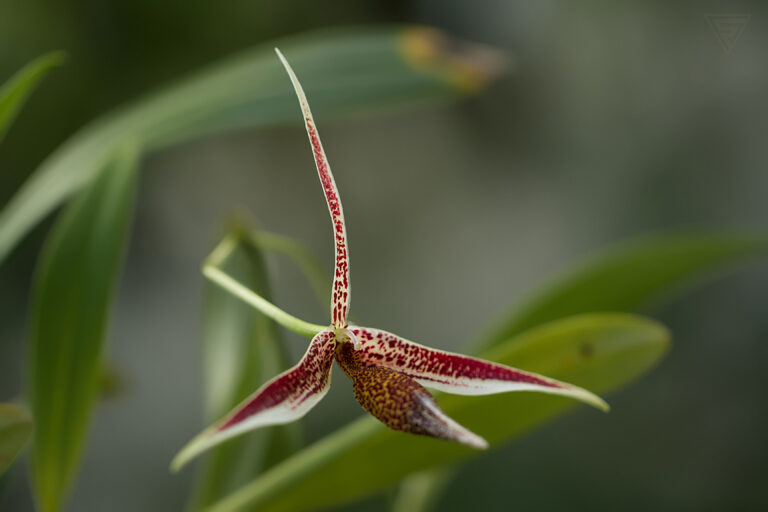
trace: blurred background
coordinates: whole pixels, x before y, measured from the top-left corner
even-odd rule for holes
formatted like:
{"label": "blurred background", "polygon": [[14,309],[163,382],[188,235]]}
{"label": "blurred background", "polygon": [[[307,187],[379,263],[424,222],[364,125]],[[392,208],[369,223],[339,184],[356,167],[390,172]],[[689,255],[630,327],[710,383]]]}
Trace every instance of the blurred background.
{"label": "blurred background", "polygon": [[[2,0],[0,7],[0,82],[37,55],[57,48],[68,52],[69,61],[41,84],[0,147],[0,204],[5,204],[43,158],[83,124],[102,113],[227,55],[277,37],[326,26],[417,22],[502,49],[511,56],[514,69],[482,94],[451,103],[339,120],[317,119],[343,197],[351,248],[356,318],[433,346],[462,349],[511,304],[578,261],[615,242],[645,233],[682,226],[764,232],[768,218],[768,28],[768,6],[760,2],[652,2],[596,3],[436,0],[199,2]],[[244,130],[157,152],[144,162],[134,228],[113,316],[106,357],[121,377],[120,392],[100,404],[69,511],[180,510],[193,483],[193,471],[170,475],[167,464],[179,447],[202,427],[199,329],[202,282],[199,267],[234,210],[247,210],[266,229],[301,239],[331,268],[330,226],[297,108],[295,124],[278,129]],[[608,417],[583,408],[502,449],[466,464],[439,504],[439,510],[757,510],[766,507],[768,354],[768,267],[759,261],[744,265],[649,312],[673,330],[674,348],[659,367],[610,399],[614,409]],[[26,317],[33,267],[50,221],[37,228],[0,268],[0,400],[12,400],[21,390]],[[337,378],[328,399],[305,419],[309,439],[315,439],[362,414],[344,378]],[[301,317],[322,324],[327,314],[292,267],[273,261],[277,303]],[[705,18],[705,14],[751,14],[750,22],[728,53]],[[17,464],[2,490],[0,510],[33,510],[24,468]],[[385,510],[381,497],[344,508],[348,510]],[[304,351],[305,341],[287,336],[294,358]]]}

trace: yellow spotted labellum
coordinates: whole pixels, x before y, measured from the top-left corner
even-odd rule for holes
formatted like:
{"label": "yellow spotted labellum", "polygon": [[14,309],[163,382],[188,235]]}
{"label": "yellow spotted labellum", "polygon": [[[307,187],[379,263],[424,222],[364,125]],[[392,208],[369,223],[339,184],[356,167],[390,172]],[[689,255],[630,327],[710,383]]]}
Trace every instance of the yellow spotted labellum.
{"label": "yellow spotted labellum", "polygon": [[[446,415],[425,387],[444,392],[463,395],[480,395],[514,391],[534,391],[571,397],[604,410],[609,408],[602,399],[587,390],[536,374],[492,362],[427,347],[378,329],[350,325],[347,320],[350,300],[349,259],[345,222],[340,197],[303,89],[285,57],[276,49],[296,91],[319,176],[332,220],[335,245],[335,264],[331,301],[331,324],[314,335],[305,354],[297,365],[270,380],[223,418],[190,441],[173,460],[172,468],[177,469],[202,452],[232,437],[257,428],[291,422],[303,417],[326,395],[331,383],[331,371],[334,358],[353,383],[355,397],[365,410],[392,429],[461,443],[481,450],[489,445],[483,438],[465,428]],[[269,303],[271,311],[278,309]],[[260,304],[267,302],[259,298]]]}

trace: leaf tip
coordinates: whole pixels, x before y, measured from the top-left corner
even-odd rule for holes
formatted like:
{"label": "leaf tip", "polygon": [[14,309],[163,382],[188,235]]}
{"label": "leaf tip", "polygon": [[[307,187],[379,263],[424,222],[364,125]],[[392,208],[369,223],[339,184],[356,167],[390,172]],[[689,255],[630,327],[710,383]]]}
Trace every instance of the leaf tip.
{"label": "leaf tip", "polygon": [[43,56],[49,66],[53,67],[62,65],[66,63],[69,57],[66,51],[60,50],[54,50]]}

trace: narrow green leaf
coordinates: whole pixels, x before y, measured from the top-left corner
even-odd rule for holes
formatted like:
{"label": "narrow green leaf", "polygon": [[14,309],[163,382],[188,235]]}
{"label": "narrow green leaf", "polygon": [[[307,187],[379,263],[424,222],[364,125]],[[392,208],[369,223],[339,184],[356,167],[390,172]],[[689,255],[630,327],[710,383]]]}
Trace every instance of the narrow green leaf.
{"label": "narrow green leaf", "polygon": [[26,410],[18,405],[6,403],[0,403],[0,475],[2,475],[12,463],[25,446],[31,435],[33,426],[31,418]]}
{"label": "narrow green leaf", "polygon": [[113,159],[60,215],[45,244],[38,266],[33,294],[28,365],[28,395],[36,427],[31,457],[33,487],[39,509],[44,512],[51,512],[59,509],[77,471],[87,432],[91,410],[98,393],[102,346],[106,331],[111,299],[117,280],[121,257],[127,237],[135,187],[135,171],[138,154],[135,146],[126,146],[114,155]]}
{"label": "narrow green leaf", "polygon": [[[220,418],[266,381],[289,366],[279,331],[274,322],[214,283],[206,282],[203,315],[203,351],[206,397],[207,424]],[[299,424],[257,430],[233,439],[215,448],[206,456],[203,469],[195,489],[193,508],[202,508],[222,498],[255,477],[260,472],[294,452],[300,443]],[[240,243],[233,244],[232,251],[222,263],[229,274],[270,301],[270,290],[264,257],[259,247],[252,243],[244,228],[237,225],[228,236]]]}
{"label": "narrow green leaf", "polygon": [[49,70],[61,64],[64,60],[64,54],[60,52],[53,52],[39,57],[28,64],[7,81],[0,89],[0,141],[1,143],[10,126],[26,100],[39,82]]}
{"label": "narrow green leaf", "polygon": [[768,250],[768,238],[721,233],[687,233],[681,232],[652,235],[622,244],[598,256],[542,290],[532,300],[512,310],[479,344],[483,347],[496,345],[523,331],[552,320],[580,313],[599,311],[635,311],[669,294],[682,286],[729,264]]}
{"label": "narrow green leaf", "polygon": [[264,127],[295,120],[296,107],[292,89],[278,59],[274,55],[273,47],[278,44],[301,74],[317,115],[326,118],[332,114],[349,114],[449,97],[479,90],[499,73],[501,59],[489,48],[449,40],[437,30],[409,27],[366,28],[325,30],[267,44],[216,65],[159,93],[98,119],[71,137],[40,166],[0,214],[0,261],[33,226],[55,207],[85,184],[101,168],[117,146],[126,139],[139,141],[144,148],[155,149],[204,135],[242,127]]}
{"label": "narrow green leaf", "polygon": [[[366,416],[308,447],[275,467],[210,509],[217,512],[246,509],[264,512],[308,510],[350,501],[392,486],[406,475],[477,456],[478,452],[458,444],[399,433],[387,429],[374,419]],[[663,326],[651,320],[624,314],[592,314],[573,317],[544,325],[497,346],[486,358],[544,374],[603,394],[622,386],[645,372],[656,363],[667,349],[669,334]],[[506,443],[536,426],[576,407],[577,403],[562,397],[523,392],[474,397],[443,395],[437,400],[448,415],[489,441],[492,449]]]}

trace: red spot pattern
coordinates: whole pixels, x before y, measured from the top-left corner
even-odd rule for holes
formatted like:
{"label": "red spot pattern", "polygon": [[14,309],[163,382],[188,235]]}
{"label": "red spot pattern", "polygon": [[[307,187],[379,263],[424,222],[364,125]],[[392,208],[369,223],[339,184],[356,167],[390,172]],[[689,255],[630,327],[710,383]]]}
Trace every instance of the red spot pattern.
{"label": "red spot pattern", "polygon": [[326,330],[315,336],[303,358],[297,365],[276,377],[267,383],[248,400],[235,409],[225,421],[217,428],[219,432],[231,427],[254,415],[275,407],[287,407],[294,409],[300,405],[309,397],[320,392],[328,386],[330,372],[334,355],[335,343],[333,333]]}
{"label": "red spot pattern", "polygon": [[311,115],[306,115],[305,120],[307,132],[311,143],[320,179],[331,216],[334,231],[335,249],[335,269],[332,290],[331,313],[333,327],[345,327],[349,303],[349,271],[346,234],[343,212],[338,191],[325,155],[315,126]]}
{"label": "red spot pattern", "polygon": [[458,354],[432,349],[403,339],[393,334],[375,329],[354,327],[350,330],[362,341],[362,348],[359,352],[361,363],[368,366],[385,366],[414,378],[457,386],[469,386],[491,380],[524,383],[561,389],[563,385],[540,376],[499,364]]}

